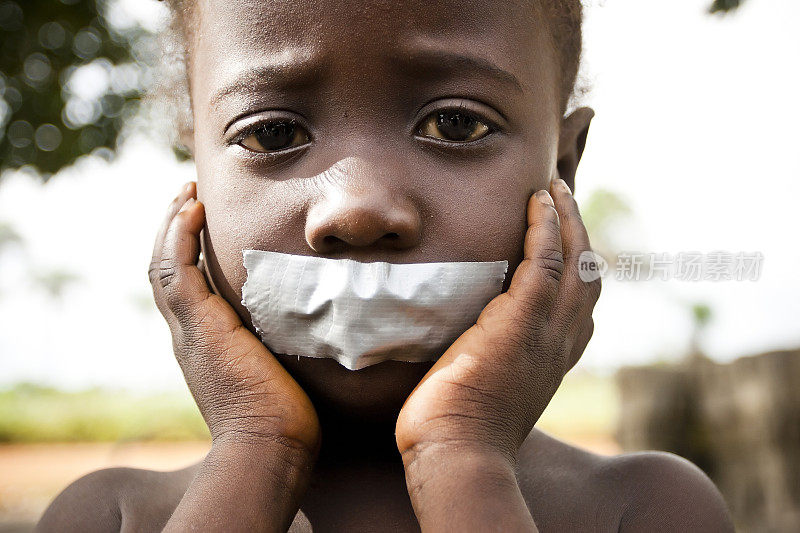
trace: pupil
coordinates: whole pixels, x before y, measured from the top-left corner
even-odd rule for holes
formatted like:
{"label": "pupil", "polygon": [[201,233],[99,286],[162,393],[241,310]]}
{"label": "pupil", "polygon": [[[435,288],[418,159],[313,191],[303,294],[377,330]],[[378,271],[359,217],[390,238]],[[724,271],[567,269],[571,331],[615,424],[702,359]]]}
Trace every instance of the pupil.
{"label": "pupil", "polygon": [[255,136],[262,147],[266,150],[277,150],[288,147],[292,142],[295,136],[295,128],[294,124],[287,122],[281,122],[264,125],[255,132]]}
{"label": "pupil", "polygon": [[437,119],[437,126],[440,132],[446,137],[451,140],[460,141],[468,140],[474,132],[476,128],[476,119],[472,116],[456,112],[439,112]]}

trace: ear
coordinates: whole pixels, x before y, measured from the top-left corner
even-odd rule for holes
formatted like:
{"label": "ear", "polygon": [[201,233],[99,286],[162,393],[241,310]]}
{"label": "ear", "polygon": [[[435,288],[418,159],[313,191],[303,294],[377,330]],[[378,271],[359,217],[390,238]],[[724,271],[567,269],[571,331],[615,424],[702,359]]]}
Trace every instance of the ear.
{"label": "ear", "polygon": [[590,107],[580,107],[562,119],[561,130],[559,141],[557,167],[559,177],[565,181],[574,193],[576,172],[586,144],[590,124],[595,112]]}

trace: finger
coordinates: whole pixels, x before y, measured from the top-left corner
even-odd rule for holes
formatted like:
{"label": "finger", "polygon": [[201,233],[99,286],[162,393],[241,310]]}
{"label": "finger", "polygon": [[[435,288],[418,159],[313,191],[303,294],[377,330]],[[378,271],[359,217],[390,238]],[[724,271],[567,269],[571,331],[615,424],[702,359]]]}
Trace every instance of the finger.
{"label": "finger", "polygon": [[[263,364],[264,355],[269,353],[266,348],[243,324],[237,313],[225,299],[212,292],[200,267],[200,234],[205,224],[204,204],[190,197],[170,221],[163,240],[162,252],[159,262],[157,281],[154,285],[157,301],[161,301],[171,326],[178,328],[180,334],[176,336],[184,346],[203,346],[205,355],[236,357],[241,361],[259,361]],[[270,357],[266,370],[285,374],[276,359]],[[184,361],[179,357],[179,362],[183,365]]]}
{"label": "finger", "polygon": [[180,319],[208,298],[211,293],[203,275],[197,266],[200,250],[199,235],[205,221],[203,204],[190,197],[169,223],[164,239],[160,257],[158,263],[155,290],[159,292],[170,312]]}
{"label": "finger", "polygon": [[179,194],[173,200],[168,207],[166,215],[157,233],[153,251],[153,261],[161,258],[161,249],[163,245],[163,241],[170,223],[179,210],[189,198],[196,198],[196,182],[188,182],[182,188]]}
{"label": "finger", "polygon": [[584,224],[576,201],[567,184],[562,179],[554,179],[551,184],[551,194],[561,222],[561,237],[563,245],[564,259],[564,269],[559,292],[560,297],[552,314],[552,319],[559,323],[568,323],[575,320],[586,314],[590,314],[600,294],[601,284],[599,277],[592,281],[585,281],[581,279],[579,267],[579,259],[584,252],[592,252],[587,230]]}
{"label": "finger", "polygon": [[556,300],[564,266],[559,217],[551,197],[546,190],[539,190],[531,197],[528,204],[528,229],[525,236],[524,249],[524,258],[515,271],[507,294],[519,304],[519,311],[540,325],[546,321]]}
{"label": "finger", "polygon": [[[194,182],[189,182],[182,187],[180,192],[172,201],[168,207],[166,215],[156,235],[148,274],[151,284],[155,289],[155,285],[158,281],[161,257],[164,238],[170,223],[184,203],[191,197],[196,197],[196,186]],[[158,305],[158,298],[155,299]]]}

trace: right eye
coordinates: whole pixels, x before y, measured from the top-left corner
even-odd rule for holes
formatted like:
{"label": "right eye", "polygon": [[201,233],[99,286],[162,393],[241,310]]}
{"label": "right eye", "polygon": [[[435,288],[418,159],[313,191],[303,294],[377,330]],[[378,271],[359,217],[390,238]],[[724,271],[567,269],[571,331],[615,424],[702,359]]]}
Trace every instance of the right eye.
{"label": "right eye", "polygon": [[458,110],[446,110],[433,113],[426,118],[419,127],[419,134],[423,136],[453,143],[467,143],[482,139],[493,131],[491,126],[471,113]]}
{"label": "right eye", "polygon": [[309,142],[309,135],[307,131],[295,122],[283,120],[285,121],[274,121],[257,124],[241,136],[238,144],[251,151],[261,153],[276,152],[303,145]]}

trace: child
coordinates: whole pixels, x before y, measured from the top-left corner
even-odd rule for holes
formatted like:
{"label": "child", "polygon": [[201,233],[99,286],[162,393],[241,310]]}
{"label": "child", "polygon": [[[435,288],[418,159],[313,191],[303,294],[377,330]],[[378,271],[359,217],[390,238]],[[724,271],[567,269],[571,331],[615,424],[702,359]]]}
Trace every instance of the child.
{"label": "child", "polygon": [[[593,113],[584,107],[565,115],[580,56],[580,6],[578,1],[382,0],[187,0],[173,5],[184,30],[193,121],[189,142],[199,176],[174,199],[156,243],[150,276],[158,306],[170,325],[176,356],[214,439],[210,452],[200,464],[171,474],[118,468],[94,473],[72,484],[49,506],[38,527],[43,531],[282,530],[400,531],[404,530],[505,531],[730,531],[732,527],[721,495],[703,473],[686,461],[665,453],[642,453],[606,458],[576,449],[532,428],[566,373],[577,362],[593,332],[591,313],[601,286],[578,277],[577,257],[591,247],[571,191]],[[509,260],[507,290],[488,304],[476,323],[434,363],[386,362],[351,372],[333,360],[272,354],[258,338],[241,300],[246,273],[241,260],[245,248],[371,262],[408,263]]]}

